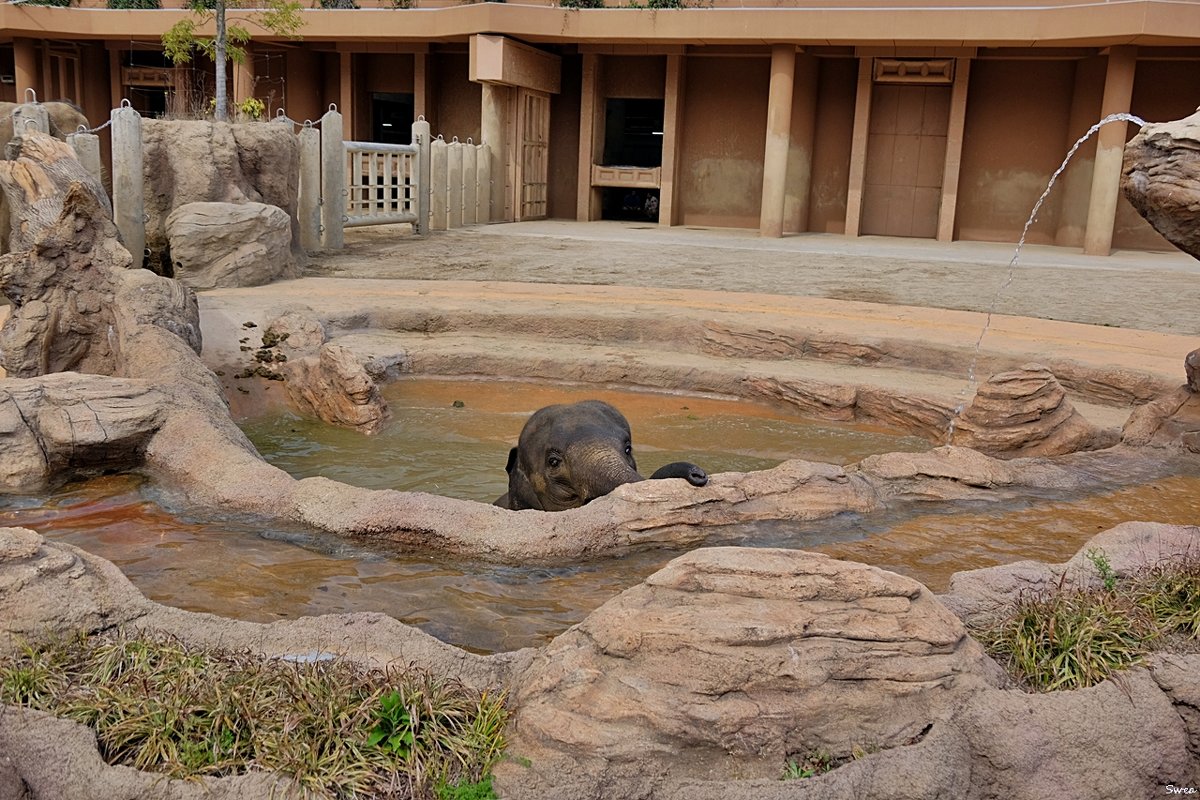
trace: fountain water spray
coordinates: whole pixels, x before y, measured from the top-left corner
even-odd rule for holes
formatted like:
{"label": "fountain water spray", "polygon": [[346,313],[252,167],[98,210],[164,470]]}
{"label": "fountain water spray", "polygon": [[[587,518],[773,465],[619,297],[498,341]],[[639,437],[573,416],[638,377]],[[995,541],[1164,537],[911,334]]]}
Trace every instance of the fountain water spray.
{"label": "fountain water spray", "polygon": [[994,293],[986,314],[985,322],[977,339],[968,369],[967,382],[958,394],[959,400],[952,413],[947,429],[946,444],[951,444],[958,420],[966,405],[968,392],[976,387],[976,371],[983,340],[988,332],[996,306],[1002,293],[1011,283],[1015,276],[1015,269],[1029,230],[1035,221],[1044,202],[1048,197],[1057,180],[1082,144],[1107,124],[1120,121],[1134,123],[1140,128],[1147,124],[1144,120],[1132,114],[1122,112],[1108,115],[1095,124],[1073,144],[1058,168],[1052,175],[1045,189],[1036,202],[1024,227],[1008,266],[1006,277]]}

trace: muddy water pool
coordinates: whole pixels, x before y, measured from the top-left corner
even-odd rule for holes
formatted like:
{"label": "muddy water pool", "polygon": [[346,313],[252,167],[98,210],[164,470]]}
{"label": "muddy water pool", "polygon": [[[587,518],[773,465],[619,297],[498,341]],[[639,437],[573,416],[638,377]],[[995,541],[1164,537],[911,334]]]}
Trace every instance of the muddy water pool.
{"label": "muddy water pool", "polygon": [[[168,513],[137,476],[116,476],[69,485],[48,496],[0,498],[0,525],[22,525],[114,561],[150,599],[182,608],[256,621],[351,611],[381,611],[446,640],[484,653],[542,644],[612,596],[646,576],[679,553],[656,550],[578,566],[526,568],[374,550],[332,536],[208,514],[203,518]],[[870,430],[817,425],[763,407],[716,399],[488,381],[411,381],[388,388],[396,415],[388,431],[371,438],[310,423],[286,412],[241,423],[270,461],[298,476],[321,474],[363,486],[416,489],[489,502],[505,490],[505,457],[528,413],[547,403],[601,396],[621,408],[630,420],[642,472],[685,457],[715,472],[769,467],[790,456],[848,464],[877,451],[927,448],[925,443]],[[800,547],[873,564],[911,576],[941,592],[954,571],[1025,559],[1064,560],[1096,532],[1131,519],[1193,524],[1200,520],[1200,473],[1174,466],[1139,476],[1112,476],[1112,488],[1082,497],[1050,497],[1000,505],[921,509],[800,524],[774,524],[724,531],[720,542]]]}

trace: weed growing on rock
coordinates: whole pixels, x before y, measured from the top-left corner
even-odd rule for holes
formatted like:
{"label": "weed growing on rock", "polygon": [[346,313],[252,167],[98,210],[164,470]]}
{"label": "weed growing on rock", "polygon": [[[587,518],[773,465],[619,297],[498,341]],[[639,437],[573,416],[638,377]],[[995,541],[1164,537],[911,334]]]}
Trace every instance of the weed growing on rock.
{"label": "weed growing on rock", "polygon": [[1150,652],[1172,646],[1171,641],[1182,639],[1192,648],[1200,637],[1200,558],[1164,563],[1120,580],[1102,551],[1092,550],[1085,555],[1099,571],[1103,586],[1096,588],[1066,587],[1061,583],[1049,592],[1021,594],[1008,615],[989,626],[976,629],[971,632],[1016,679],[1034,691],[1085,688],[1117,675],[1120,671],[1143,663]]}
{"label": "weed growing on rock", "polygon": [[101,752],[107,761],[181,778],[225,776],[255,770],[275,771],[291,777],[317,798],[377,797],[482,800],[491,796],[490,771],[505,747],[503,732],[507,719],[503,696],[475,692],[457,682],[416,670],[368,670],[339,659],[302,663],[190,647],[172,638],[82,637],[23,647],[16,655],[0,659],[0,702],[31,707],[73,719],[95,730]]}

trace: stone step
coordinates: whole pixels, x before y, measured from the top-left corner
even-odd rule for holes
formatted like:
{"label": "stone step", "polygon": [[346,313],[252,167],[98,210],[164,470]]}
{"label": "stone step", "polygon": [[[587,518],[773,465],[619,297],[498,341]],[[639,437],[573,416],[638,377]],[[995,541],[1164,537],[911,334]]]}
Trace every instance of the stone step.
{"label": "stone step", "polygon": [[[954,409],[975,393],[966,379],[888,367],[834,363],[807,359],[743,358],[665,350],[656,343],[608,345],[558,341],[533,336],[450,333],[434,335],[373,330],[339,335],[332,341],[355,352],[379,380],[392,380],[407,374],[450,376],[479,375],[639,387],[711,394],[757,400],[821,419],[881,424],[935,441],[943,439]],[[1129,410],[1086,402],[1073,397],[1071,402],[1089,423],[1105,428],[1121,427]]]}

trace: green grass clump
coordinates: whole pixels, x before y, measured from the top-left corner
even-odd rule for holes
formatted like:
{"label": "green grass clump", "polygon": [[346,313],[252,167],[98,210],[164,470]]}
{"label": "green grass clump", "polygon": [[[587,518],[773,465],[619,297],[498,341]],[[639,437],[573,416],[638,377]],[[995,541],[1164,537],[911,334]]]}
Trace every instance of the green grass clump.
{"label": "green grass clump", "polygon": [[1128,598],[1105,591],[1061,588],[1046,595],[1025,594],[1019,598],[1011,615],[995,628],[976,635],[987,649],[1019,680],[1034,690],[1046,691],[1087,687],[1103,681],[1116,671],[1142,663],[1150,650],[1149,643],[1157,635],[1153,621]]}
{"label": "green grass clump", "polygon": [[1117,575],[1104,552],[1092,548],[1085,555],[1096,569],[1101,584],[1095,587],[1067,588],[1060,584],[1047,592],[1020,595],[1010,614],[992,624],[972,631],[988,652],[1028,688],[1038,691],[1081,688],[1094,685],[1130,667],[1142,664],[1152,651],[1181,646],[1194,650],[1200,639],[1200,558],[1187,557],[1166,562],[1123,577]]}
{"label": "green grass clump", "polygon": [[[0,659],[0,702],[40,709],[93,727],[105,760],[174,777],[219,777],[259,769],[289,775],[317,798],[442,798],[441,788],[490,784],[490,771],[505,746],[503,731],[507,720],[503,697],[475,691],[419,670],[368,670],[342,660],[298,663],[189,647],[172,638],[80,637],[25,647],[16,656]],[[451,800],[483,798],[488,795],[450,794]]]}

